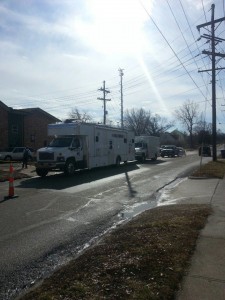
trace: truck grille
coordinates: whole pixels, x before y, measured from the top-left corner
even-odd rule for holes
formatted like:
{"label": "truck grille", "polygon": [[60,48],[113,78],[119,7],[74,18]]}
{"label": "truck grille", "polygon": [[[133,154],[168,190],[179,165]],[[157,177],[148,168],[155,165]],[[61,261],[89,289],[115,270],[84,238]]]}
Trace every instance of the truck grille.
{"label": "truck grille", "polygon": [[39,160],[54,160],[54,153],[44,152],[40,152],[39,155]]}

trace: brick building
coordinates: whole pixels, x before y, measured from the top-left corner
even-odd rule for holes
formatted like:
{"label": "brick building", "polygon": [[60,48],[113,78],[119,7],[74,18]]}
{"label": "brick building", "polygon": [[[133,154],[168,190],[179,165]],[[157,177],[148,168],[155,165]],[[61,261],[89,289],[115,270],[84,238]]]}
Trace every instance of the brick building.
{"label": "brick building", "polygon": [[35,150],[44,146],[49,142],[49,138],[47,135],[47,125],[52,123],[59,122],[60,120],[39,108],[18,109],[14,109],[6,105],[0,100],[0,148],[3,148],[19,146],[26,146],[34,148]]}

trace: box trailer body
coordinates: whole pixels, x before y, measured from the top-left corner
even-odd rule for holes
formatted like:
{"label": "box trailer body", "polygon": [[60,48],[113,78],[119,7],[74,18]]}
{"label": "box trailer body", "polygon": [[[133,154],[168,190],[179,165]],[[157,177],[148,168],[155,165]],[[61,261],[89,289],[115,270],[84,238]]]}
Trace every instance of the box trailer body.
{"label": "box trailer body", "polygon": [[55,136],[55,137],[48,147],[42,148],[37,151],[37,156],[36,171],[38,175],[43,176],[47,175],[48,171],[55,170],[61,170],[70,175],[77,169],[82,169],[86,168],[90,169],[98,167],[120,164],[120,162],[125,162],[135,160],[134,137],[134,133],[128,130],[102,125],[87,123],[71,122],[73,123],[64,123],[48,124],[48,136]]}
{"label": "box trailer body", "polygon": [[159,137],[151,136],[136,136],[135,139],[135,159],[139,161],[143,162],[147,159],[149,159],[156,160],[160,155],[160,139]]}

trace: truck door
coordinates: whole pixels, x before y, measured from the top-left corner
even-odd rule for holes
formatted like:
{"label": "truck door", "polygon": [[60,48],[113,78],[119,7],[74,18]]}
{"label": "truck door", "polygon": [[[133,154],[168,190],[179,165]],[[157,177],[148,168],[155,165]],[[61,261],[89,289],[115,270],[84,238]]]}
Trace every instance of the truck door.
{"label": "truck door", "polygon": [[77,162],[79,161],[83,161],[83,151],[82,142],[80,138],[78,137],[74,137],[71,146],[71,153],[75,158]]}

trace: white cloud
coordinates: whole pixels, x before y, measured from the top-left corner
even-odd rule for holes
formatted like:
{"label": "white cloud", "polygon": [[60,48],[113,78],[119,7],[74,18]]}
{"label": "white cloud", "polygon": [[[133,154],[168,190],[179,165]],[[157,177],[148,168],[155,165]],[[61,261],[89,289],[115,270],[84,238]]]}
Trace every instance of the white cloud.
{"label": "white cloud", "polygon": [[[176,21],[169,8],[166,0],[153,1],[149,0],[89,0],[63,1],[37,0],[24,1],[9,0],[0,2],[0,43],[1,99],[6,105],[13,106],[18,105],[26,107],[38,106],[59,118],[67,115],[69,110],[75,106],[81,109],[87,108],[89,113],[101,119],[103,114],[101,101],[96,98],[103,96],[99,90],[104,79],[111,92],[108,96],[113,99],[106,104],[109,112],[108,117],[116,120],[120,119],[120,81],[118,68],[124,69],[123,85],[124,93],[124,108],[141,107],[164,116],[171,117],[174,109],[182,105],[183,101],[190,99],[204,104],[205,99],[202,93],[210,98],[207,92],[198,69],[210,68],[211,61],[204,59],[204,63],[201,55],[197,56],[204,49],[208,49],[209,45],[203,45],[203,41],[198,42],[198,48],[195,42],[199,34],[196,28],[198,24],[205,22],[204,8],[209,21],[211,16],[210,10],[212,1],[206,0],[184,0],[168,1],[175,15]],[[220,120],[225,117],[220,108],[222,104],[224,81],[218,82],[218,113]],[[222,1],[216,0],[215,18],[223,17],[223,6]],[[224,22],[217,31],[223,39]],[[210,74],[204,73],[205,82],[210,83]],[[188,24],[180,4],[182,2],[189,24]],[[192,57],[196,56],[197,67]],[[223,70],[217,77],[224,75]],[[206,111],[210,115],[210,106]],[[185,44],[183,34],[189,47]],[[224,49],[221,44],[220,53]],[[200,87],[201,93],[196,85]]]}
{"label": "white cloud", "polygon": [[117,0],[108,0],[106,6],[106,2],[102,0],[91,0],[87,2],[90,15],[90,18],[88,22],[82,19],[76,22],[76,31],[80,34],[80,38],[85,41],[90,47],[103,54],[120,53],[129,55],[130,54],[134,55],[142,49],[146,42],[146,37],[144,36],[143,27],[147,19],[147,15],[140,4],[140,2],[136,0],[125,0],[121,1]]}

